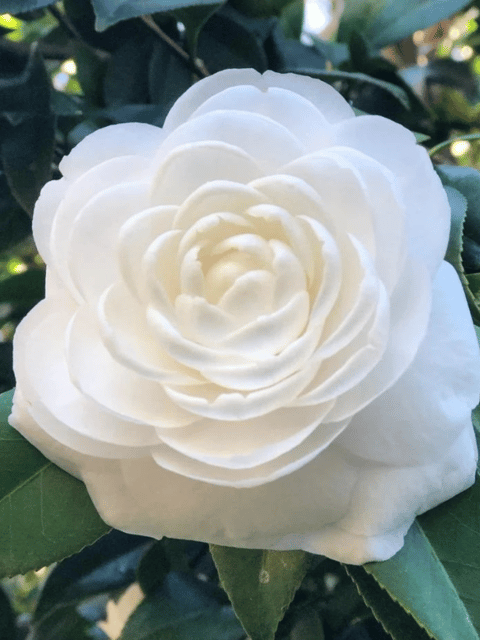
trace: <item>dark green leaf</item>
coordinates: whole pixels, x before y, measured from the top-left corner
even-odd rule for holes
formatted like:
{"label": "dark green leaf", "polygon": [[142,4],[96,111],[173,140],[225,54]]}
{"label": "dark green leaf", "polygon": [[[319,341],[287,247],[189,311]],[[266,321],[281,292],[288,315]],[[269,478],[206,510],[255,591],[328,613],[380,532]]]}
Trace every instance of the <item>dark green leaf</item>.
{"label": "dark green leaf", "polygon": [[38,269],[31,269],[23,273],[15,275],[0,281],[0,302],[18,302],[32,304],[45,297],[45,271]]}
{"label": "dark green leaf", "polygon": [[364,570],[363,567],[353,566],[349,566],[347,570],[349,575],[353,580],[365,602],[373,612],[375,617],[394,640],[428,640],[431,638],[399,604],[393,600],[387,592],[379,585],[377,581]]}
{"label": "dark green leaf", "polygon": [[129,618],[119,640],[241,640],[244,636],[243,631],[231,608],[219,605],[204,594],[203,585],[186,574],[170,573],[163,589],[145,598]]}
{"label": "dark green leaf", "polygon": [[266,44],[266,50],[269,57],[270,66],[276,71],[303,69],[308,68],[320,70],[324,69],[326,60],[315,47],[308,46],[296,40],[286,38],[283,33],[278,23]]}
{"label": "dark green leaf", "polygon": [[37,622],[43,619],[56,608],[73,604],[92,596],[125,588],[135,580],[136,570],[139,559],[144,555],[145,551],[152,543],[150,539],[142,536],[129,535],[115,529],[78,553],[60,562],[49,575],[42,588],[39,600],[32,618]]}
{"label": "dark green leaf", "polygon": [[281,12],[292,0],[230,0],[230,4],[239,11],[247,15],[254,17],[261,17],[278,16]]}
{"label": "dark green leaf", "polygon": [[11,191],[17,201],[28,213],[32,213],[34,204],[38,197],[41,188],[50,177],[54,145],[54,118],[50,108],[50,80],[43,63],[35,48],[34,47],[24,71],[17,77],[0,80],[0,96],[10,112],[9,125],[5,128],[0,147],[4,172]]}
{"label": "dark green leaf", "polygon": [[15,621],[15,615],[9,600],[4,590],[0,588],[0,638],[3,640],[17,640],[18,636]]}
{"label": "dark green leaf", "polygon": [[185,61],[180,59],[163,40],[157,40],[154,45],[153,54],[149,62],[148,69],[148,84],[150,99],[157,107],[157,112],[162,111],[163,115],[162,121],[158,123],[163,125],[163,119],[166,115],[175,101],[191,86],[193,80],[191,71]]}
{"label": "dark green leaf", "polygon": [[92,625],[79,614],[73,605],[72,607],[66,607],[56,610],[47,618],[33,628],[29,636],[30,640],[92,640],[92,636],[88,633]]}
{"label": "dark green leaf", "polygon": [[18,204],[11,194],[4,173],[0,171],[0,252],[12,247],[28,236],[31,232],[31,221],[26,213]]}
{"label": "dark green leaf", "polygon": [[479,225],[480,221],[480,207],[479,203],[480,191],[480,172],[467,167],[456,167],[444,165],[435,167],[446,190],[452,214],[450,235],[446,258],[455,268],[461,280],[472,315],[476,322],[480,323],[480,307],[475,295],[469,285],[469,280],[465,272],[464,240],[469,239],[469,247],[470,253],[468,257],[472,262],[469,271],[474,271],[476,264],[480,265],[479,261],[472,252],[479,243],[480,239]]}
{"label": "dark green leaf", "polygon": [[212,0],[129,0],[119,3],[118,0],[92,0],[93,7],[96,15],[96,30],[102,31],[120,21],[145,15],[148,15],[159,12],[164,12],[192,6],[201,7],[212,4]]}
{"label": "dark green leaf", "polygon": [[116,123],[135,122],[139,122],[151,124],[158,126],[162,126],[167,112],[161,105],[151,104],[126,104],[121,106],[102,109],[95,112],[99,117],[106,118]]}
{"label": "dark green leaf", "polygon": [[7,419],[10,412],[13,391],[0,395],[0,576],[13,575],[42,567],[76,552],[108,531],[109,527],[102,522],[93,506],[83,483],[63,471],[49,461],[8,424]]}
{"label": "dark green leaf", "polygon": [[352,31],[360,31],[373,47],[380,48],[399,41],[419,30],[429,27],[461,10],[469,4],[469,0],[398,0],[386,2],[380,2],[376,0],[352,0],[346,2],[339,29],[339,37],[342,41],[347,42]]}
{"label": "dark green leaf", "polygon": [[174,13],[175,17],[185,26],[189,54],[194,58],[196,57],[197,46],[199,34],[210,17],[221,7],[224,1],[201,6],[192,6],[176,10]]}
{"label": "dark green leaf", "polygon": [[[434,640],[478,640],[478,636],[461,600],[448,574],[427,537],[418,524],[414,523],[406,537],[404,546],[393,558],[384,562],[369,563],[358,569],[348,567],[348,571],[356,581],[363,596],[361,571],[366,572],[378,585],[366,580],[366,600],[386,629],[397,640],[415,640],[422,637],[417,625],[421,626]],[[450,544],[457,548],[459,543],[458,539],[448,536],[442,526],[442,538],[450,540]],[[392,599],[394,606],[388,602],[388,598]],[[383,590],[377,589],[379,584]],[[471,555],[471,549],[467,553]]]}
{"label": "dark green leaf", "polygon": [[273,640],[277,628],[305,575],[309,562],[308,555],[302,551],[276,551],[240,549],[211,545],[210,549],[218,571],[222,585],[228,595],[236,613],[245,630],[253,640]]}
{"label": "dark green leaf", "polygon": [[[259,35],[245,26],[244,22],[232,18],[232,13],[220,12],[213,15],[200,34],[198,44],[198,55],[205,63],[206,67],[211,74],[227,68],[245,68],[252,67],[258,71],[263,72],[268,69],[268,61]],[[262,27],[264,25],[263,21],[259,21]]]}
{"label": "dark green leaf", "polygon": [[138,566],[137,575],[138,582],[143,592],[147,595],[155,593],[163,584],[165,578],[170,569],[170,563],[164,548],[164,541],[162,540],[153,544],[152,546],[143,557]]}
{"label": "dark green leaf", "polygon": [[[480,636],[480,484],[477,473],[477,480],[474,486],[462,493],[419,517],[419,523],[429,542],[434,552],[443,565],[465,606],[476,631]],[[478,407],[473,414],[473,420],[477,430],[477,443],[479,439],[478,434],[480,412]]]}
{"label": "dark green leaf", "polygon": [[0,7],[1,13],[9,13],[14,15],[20,13],[36,9],[54,4],[55,0],[3,0]]}
{"label": "dark green leaf", "polygon": [[285,36],[299,41],[302,33],[304,18],[304,11],[305,5],[303,0],[293,0],[287,5],[283,9],[280,16],[280,25]]}
{"label": "dark green leaf", "polygon": [[114,53],[108,63],[104,80],[104,101],[107,106],[116,106],[133,103],[147,103],[149,98],[148,75],[149,63],[152,55],[155,39],[153,35],[146,37],[141,33],[136,36],[124,41]]}

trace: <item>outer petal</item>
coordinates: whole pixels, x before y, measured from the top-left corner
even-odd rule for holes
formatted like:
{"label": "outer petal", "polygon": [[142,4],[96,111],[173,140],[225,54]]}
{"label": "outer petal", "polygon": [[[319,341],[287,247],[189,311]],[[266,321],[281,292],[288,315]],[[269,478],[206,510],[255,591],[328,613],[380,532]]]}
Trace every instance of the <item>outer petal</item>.
{"label": "outer petal", "polygon": [[472,427],[466,429],[443,458],[434,464],[412,468],[356,467],[335,446],[331,446],[314,460],[295,472],[268,484],[246,489],[236,489],[216,486],[182,477],[160,468],[151,460],[102,461],[98,466],[85,469],[82,475],[97,508],[105,521],[122,530],[159,538],[163,536],[200,540],[227,546],[275,549],[302,549],[348,563],[355,564],[390,558],[403,544],[403,537],[417,515],[467,488],[474,481],[476,456],[472,441]]}
{"label": "outer petal", "polygon": [[68,156],[64,157],[59,166],[62,174],[66,177],[75,179],[93,167],[107,160],[123,156],[134,155],[151,158],[156,149],[161,143],[165,136],[164,130],[158,127],[141,123],[125,123],[105,127],[94,132],[85,138],[72,150]]}
{"label": "outer petal", "polygon": [[425,464],[439,458],[471,423],[471,412],[478,402],[480,382],[480,361],[478,344],[460,282],[452,266],[444,262],[434,282],[432,311],[426,336],[413,363],[394,386],[357,414],[337,442],[354,455],[388,464],[401,465]]}

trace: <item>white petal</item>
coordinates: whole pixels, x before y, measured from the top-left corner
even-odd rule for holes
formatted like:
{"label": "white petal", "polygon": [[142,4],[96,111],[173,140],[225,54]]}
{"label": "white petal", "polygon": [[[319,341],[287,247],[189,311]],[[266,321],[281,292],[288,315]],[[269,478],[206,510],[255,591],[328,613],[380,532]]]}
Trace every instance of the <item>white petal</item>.
{"label": "white petal", "polygon": [[261,175],[260,169],[254,158],[237,146],[225,143],[221,140],[203,140],[199,133],[200,140],[181,140],[177,145],[171,144],[169,149],[162,149],[162,154],[157,158],[158,169],[152,180],[150,199],[152,204],[175,205],[180,205],[192,194],[204,184],[214,181],[231,181],[245,184]]}
{"label": "white petal", "polygon": [[461,285],[453,268],[444,262],[435,278],[432,311],[426,336],[412,364],[394,385],[354,417],[350,425],[339,441],[351,453],[367,459],[394,465],[410,465],[425,464],[439,459],[471,422],[471,412],[478,402],[480,390],[480,359],[477,341]]}
{"label": "white petal", "polygon": [[[182,145],[201,142],[210,142],[217,141],[236,148],[254,160],[264,173],[276,170],[283,165],[304,154],[306,150],[305,145],[283,126],[264,116],[240,111],[214,111],[188,121],[181,125],[167,137],[159,150],[154,162],[162,163],[167,154]],[[221,170],[221,157],[217,164],[219,174],[218,179],[222,179]],[[255,178],[247,178],[241,182],[248,182]]]}
{"label": "white petal", "polygon": [[114,158],[96,166],[78,178],[74,183],[70,184],[56,213],[53,223],[50,248],[52,260],[60,276],[79,301],[83,298],[77,291],[70,275],[70,259],[71,255],[69,242],[74,222],[80,211],[89,201],[100,193],[114,186],[119,185],[141,179],[146,167],[146,159],[129,155],[128,157]]}
{"label": "white petal", "polygon": [[230,392],[216,385],[208,385],[193,387],[174,388],[165,384],[165,390],[175,403],[186,410],[198,415],[216,420],[236,421],[254,418],[263,415],[287,405],[293,401],[308,384],[316,372],[316,366],[306,365],[303,369],[273,385],[248,393]]}
{"label": "white petal", "polygon": [[124,280],[132,293],[141,299],[145,297],[144,284],[141,271],[139,267],[144,254],[150,245],[158,236],[167,231],[171,230],[173,218],[178,210],[176,206],[160,206],[141,211],[127,220],[120,230],[119,235],[119,267]]}
{"label": "white petal", "polygon": [[[416,259],[425,263],[433,277],[444,257],[449,235],[450,221],[450,210],[445,192],[437,175],[432,169],[431,161],[426,150],[416,144],[414,136],[409,130],[390,120],[379,116],[362,116],[337,125],[337,144],[344,145],[355,148],[377,160],[392,172],[401,191],[408,215],[406,223],[408,236],[412,254]],[[392,153],[392,143],[396,152]]]}
{"label": "white petal", "polygon": [[119,267],[116,252],[120,227],[131,217],[147,205],[148,184],[140,182],[134,183],[127,183],[104,190],[93,198],[81,210],[74,223],[69,244],[71,252],[69,262],[73,281],[85,299],[95,301],[119,276]]}
{"label": "white petal", "polygon": [[35,205],[33,221],[33,233],[36,246],[38,251],[45,262],[51,264],[50,251],[50,245],[53,222],[58,209],[63,198],[69,186],[66,180],[62,178],[59,180],[51,180],[45,184]]}
{"label": "white petal", "polygon": [[93,167],[105,161],[123,156],[137,155],[150,159],[165,137],[165,133],[161,128],[141,123],[127,123],[112,125],[99,129],[86,137],[66,156],[62,160],[59,166],[60,170],[64,176],[75,179]]}
{"label": "white petal", "polygon": [[423,265],[408,261],[400,278],[390,302],[390,324],[391,328],[388,346],[380,361],[361,383],[337,398],[336,405],[327,418],[333,420],[346,419],[361,410],[396,382],[413,360],[426,333],[431,309],[431,279]]}
{"label": "white petal", "polygon": [[17,329],[14,354],[15,370],[23,393],[28,403],[31,416],[55,439],[63,445],[81,453],[103,457],[116,457],[146,455],[149,446],[157,442],[158,438],[152,428],[119,419],[81,395],[71,382],[64,355],[65,335],[72,310],[58,299],[48,299],[36,306],[24,319]]}
{"label": "white petal", "polygon": [[195,417],[182,410],[168,399],[160,382],[143,377],[134,368],[128,368],[114,360],[102,344],[95,318],[88,307],[82,306],[70,323],[67,334],[66,357],[70,378],[83,395],[122,420],[131,421],[144,427],[155,426],[168,428],[182,426],[193,423]]}
{"label": "white petal", "polygon": [[235,110],[261,114],[283,125],[305,144],[308,150],[318,149],[332,144],[331,126],[323,114],[308,100],[290,90],[277,87],[270,87],[265,92],[253,86],[235,86],[214,95],[203,103],[192,115],[192,119],[211,111],[226,110]]}
{"label": "white petal", "polygon": [[221,212],[227,212],[237,214],[243,214],[249,207],[265,201],[261,193],[250,186],[230,181],[214,180],[199,187],[181,206],[173,224],[173,228],[189,230],[198,221],[210,214]]}
{"label": "white petal", "polygon": [[177,384],[196,384],[204,380],[194,371],[185,367],[169,356],[162,348],[145,319],[145,310],[122,284],[118,283],[107,290],[100,300],[97,310],[100,330],[102,335],[103,343],[115,360],[143,376],[159,382],[169,382]]}
{"label": "white petal", "polygon": [[[211,484],[242,489],[256,487],[263,484],[270,483],[301,468],[324,451],[345,427],[347,422],[339,423],[322,424],[315,430],[314,425],[289,440],[291,445],[300,439],[300,443],[295,447],[288,447],[286,442],[279,443],[275,446],[260,450],[251,456],[237,458],[233,463],[227,464],[225,460],[215,459],[216,465],[210,460],[206,463],[193,457],[184,456],[178,451],[169,447],[155,447],[152,452],[154,460],[161,466],[169,471]],[[254,465],[255,460],[267,460]],[[287,451],[281,454],[282,449]]]}

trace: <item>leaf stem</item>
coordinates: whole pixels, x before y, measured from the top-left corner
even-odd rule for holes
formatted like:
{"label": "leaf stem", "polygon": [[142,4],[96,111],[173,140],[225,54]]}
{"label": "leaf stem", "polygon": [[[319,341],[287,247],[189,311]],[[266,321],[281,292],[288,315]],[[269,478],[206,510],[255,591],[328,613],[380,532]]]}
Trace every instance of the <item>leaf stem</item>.
{"label": "leaf stem", "polygon": [[438,144],[431,148],[428,153],[431,158],[440,151],[449,146],[454,142],[461,141],[476,140],[480,140],[480,133],[475,133],[473,134],[468,134],[449,139]]}
{"label": "leaf stem", "polygon": [[182,60],[192,67],[193,71],[200,77],[206,77],[210,75],[208,71],[205,67],[202,61],[198,59],[194,59],[159,27],[150,15],[141,16],[141,18],[147,26],[159,36]]}

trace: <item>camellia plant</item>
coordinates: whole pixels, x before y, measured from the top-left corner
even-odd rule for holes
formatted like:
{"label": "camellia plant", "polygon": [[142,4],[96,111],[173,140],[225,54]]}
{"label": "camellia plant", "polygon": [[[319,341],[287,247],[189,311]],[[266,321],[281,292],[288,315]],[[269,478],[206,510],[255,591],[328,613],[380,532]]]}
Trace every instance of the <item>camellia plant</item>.
{"label": "camellia plant", "polygon": [[[459,0],[383,3],[347,0],[329,40],[304,32],[304,0],[226,1],[0,0],[2,37],[0,48],[0,298],[2,371],[0,405],[0,640],[103,640],[382,640],[478,640],[480,632],[480,496],[476,476],[480,357],[476,325],[480,325],[480,179],[477,140],[480,60],[476,4]],[[140,595],[118,631],[111,630],[112,604],[133,584]]]}

